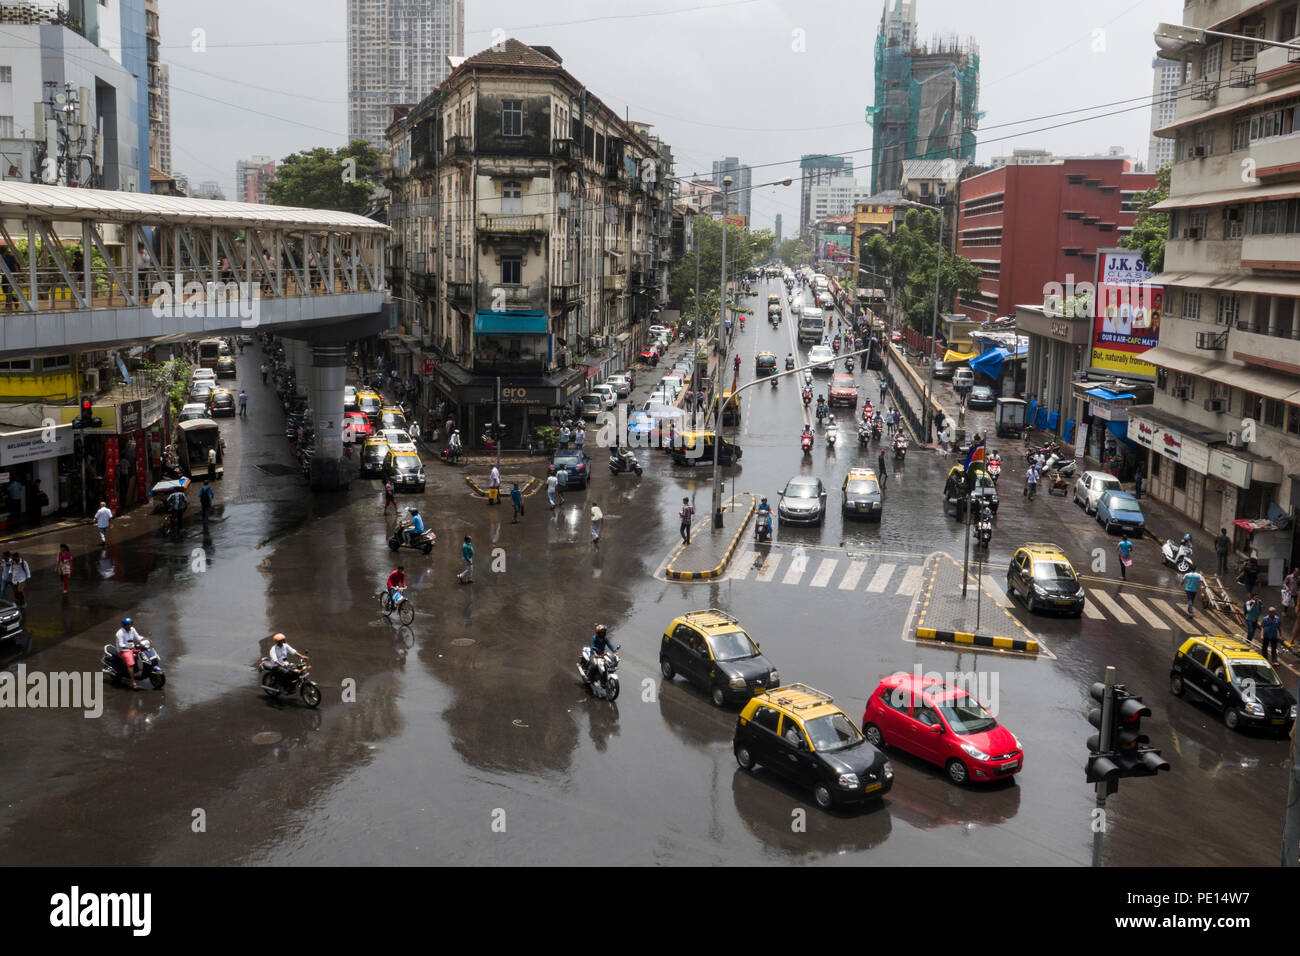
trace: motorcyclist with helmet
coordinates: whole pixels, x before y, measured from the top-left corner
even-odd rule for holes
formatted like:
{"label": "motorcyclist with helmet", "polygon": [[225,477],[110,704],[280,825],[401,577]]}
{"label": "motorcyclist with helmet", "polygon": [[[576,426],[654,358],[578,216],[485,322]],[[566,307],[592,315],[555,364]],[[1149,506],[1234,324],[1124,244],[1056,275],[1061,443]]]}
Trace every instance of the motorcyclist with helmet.
{"label": "motorcyclist with helmet", "polygon": [[587,677],[589,683],[595,683],[598,673],[597,659],[608,650],[617,650],[610,640],[606,626],[598,623],[589,645],[591,653],[588,664]]}
{"label": "motorcyclist with helmet", "polygon": [[139,645],[141,637],[133,625],[133,619],[125,616],[122,620],[122,627],[116,632],[115,639],[117,655],[125,669],[126,675],[131,681],[132,689],[136,689],[135,652]]}

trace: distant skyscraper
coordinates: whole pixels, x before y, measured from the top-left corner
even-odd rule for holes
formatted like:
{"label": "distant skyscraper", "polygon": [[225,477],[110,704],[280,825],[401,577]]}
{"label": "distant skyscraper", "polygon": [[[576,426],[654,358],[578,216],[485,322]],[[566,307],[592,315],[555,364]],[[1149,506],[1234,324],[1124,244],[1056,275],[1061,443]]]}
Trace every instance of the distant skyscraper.
{"label": "distant skyscraper", "polygon": [[399,104],[416,104],[431,92],[450,73],[447,56],[464,56],[465,0],[348,0],[348,139],[365,139],[380,149],[387,150],[385,131],[392,121],[391,108]]}
{"label": "distant skyscraper", "polygon": [[751,204],[750,196],[751,168],[741,164],[737,157],[727,157],[720,161],[714,161],[712,165],[714,184],[721,188],[724,176],[730,175],[733,181],[731,188],[732,197],[730,213],[744,216],[747,226],[750,220]]}
{"label": "distant skyscraper", "polygon": [[963,43],[954,38],[937,39],[929,44],[918,43],[914,3],[907,0],[886,0],[875,47],[875,92],[873,105],[868,109],[873,129],[872,164],[872,194],[899,188],[903,159],[965,159],[973,163],[976,149],[975,131],[978,125],[979,53],[973,39]]}
{"label": "distant skyscraper", "polygon": [[1177,91],[1183,79],[1184,68],[1181,61],[1169,60],[1157,57],[1152,62],[1154,75],[1151,117],[1151,131],[1148,158],[1148,171],[1157,172],[1161,166],[1174,162],[1175,139],[1154,136],[1154,130],[1173,123],[1178,99]]}
{"label": "distant skyscraper", "polygon": [[853,169],[852,163],[849,157],[816,154],[801,156],[801,202],[799,236],[805,235],[812,221],[812,190],[814,186],[827,183],[836,178],[846,176],[852,179]]}
{"label": "distant skyscraper", "polygon": [[776,243],[779,245],[782,240],[782,214],[775,214],[774,229]]}
{"label": "distant skyscraper", "polygon": [[268,185],[275,176],[276,164],[269,156],[255,156],[247,160],[241,160],[237,162],[235,183],[236,187],[235,201],[264,204],[268,201],[266,191]]}

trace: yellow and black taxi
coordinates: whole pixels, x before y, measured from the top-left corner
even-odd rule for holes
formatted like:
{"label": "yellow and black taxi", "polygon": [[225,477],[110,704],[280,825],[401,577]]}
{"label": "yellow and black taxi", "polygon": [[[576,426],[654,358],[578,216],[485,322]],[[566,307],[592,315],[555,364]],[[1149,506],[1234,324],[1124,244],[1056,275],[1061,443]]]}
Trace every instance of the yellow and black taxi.
{"label": "yellow and black taxi", "polygon": [[383,401],[380,395],[372,391],[362,390],[357,393],[357,408],[371,420],[372,426],[377,426],[380,413],[383,407]]}
{"label": "yellow and black taxi", "polygon": [[757,354],[755,361],[755,378],[761,378],[777,374],[777,356],[773,353],[769,351],[762,351]]}
{"label": "yellow and black taxi", "polygon": [[873,469],[859,468],[851,468],[844,478],[842,489],[842,515],[851,517],[855,516],[880,521],[883,514],[883,496],[876,473]]}
{"label": "yellow and black taxi", "polygon": [[419,456],[416,452],[394,450],[390,449],[384,464],[384,474],[391,478],[395,491],[405,491],[424,492],[426,485],[426,474]]}
{"label": "yellow and black taxi", "polygon": [[735,617],[717,609],[689,612],[673,620],[663,634],[659,655],[661,671],[670,682],[677,674],[708,693],[716,706],[721,707],[729,703],[747,701],[753,694],[779,685],[779,675]]}
{"label": "yellow and black taxi", "polygon": [[712,464],[716,453],[720,465],[727,466],[739,461],[742,455],[742,448],[724,439],[719,439],[712,431],[692,432],[679,433],[671,451],[671,457],[674,464],[680,465],[703,464]]}
{"label": "yellow and black taxi", "polygon": [[380,411],[379,422],[376,426],[377,430],[394,429],[399,429],[403,431],[408,431],[408,425],[404,410],[396,406],[383,406]]}
{"label": "yellow and black taxi", "polygon": [[779,311],[781,307],[781,298],[779,294],[771,294],[768,296],[767,303],[768,309],[770,310],[774,307]]}
{"label": "yellow and black taxi", "polygon": [[218,378],[233,378],[237,377],[237,370],[234,356],[226,355],[219,358],[215,367],[215,373]]}
{"label": "yellow and black taxi", "polygon": [[213,418],[225,415],[236,416],[236,401],[234,396],[230,391],[223,388],[218,388],[209,395],[207,403],[209,416]]}
{"label": "yellow and black taxi", "polygon": [[1170,671],[1170,691],[1177,696],[1186,696],[1207,704],[1221,711],[1225,725],[1231,730],[1246,727],[1289,733],[1296,717],[1298,703],[1266,658],[1241,641],[1224,635],[1189,637],[1177,650]]}
{"label": "yellow and black taxi", "polygon": [[359,468],[360,476],[365,477],[383,475],[387,458],[391,450],[386,440],[372,437],[366,440],[362,448]]}
{"label": "yellow and black taxi", "polygon": [[822,809],[882,798],[892,787],[894,775],[892,765],[876,747],[867,740],[831,696],[798,682],[757,694],[741,709],[732,745],[738,763],[745,771],[760,765],[802,787],[811,788],[815,800]]}
{"label": "yellow and black taxi", "polygon": [[1064,611],[1078,618],[1083,613],[1085,593],[1071,564],[1060,547],[1049,543],[1029,543],[1017,549],[1010,563],[1007,576],[1007,592],[1009,596],[1020,594],[1029,612],[1053,610]]}

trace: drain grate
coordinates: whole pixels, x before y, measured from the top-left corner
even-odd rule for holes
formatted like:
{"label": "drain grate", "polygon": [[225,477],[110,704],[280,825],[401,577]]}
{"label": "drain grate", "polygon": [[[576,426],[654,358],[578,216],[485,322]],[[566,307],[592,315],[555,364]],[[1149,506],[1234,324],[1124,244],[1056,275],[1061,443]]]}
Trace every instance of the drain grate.
{"label": "drain grate", "polygon": [[292,467],[276,463],[270,464],[259,464],[255,467],[268,475],[275,477],[279,477],[298,474],[299,470]]}

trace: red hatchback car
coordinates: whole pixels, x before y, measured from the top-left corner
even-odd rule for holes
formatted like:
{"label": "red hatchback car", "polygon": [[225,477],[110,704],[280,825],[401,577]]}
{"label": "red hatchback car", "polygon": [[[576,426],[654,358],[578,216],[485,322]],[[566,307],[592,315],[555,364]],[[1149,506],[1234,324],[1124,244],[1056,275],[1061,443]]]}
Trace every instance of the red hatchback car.
{"label": "red hatchback car", "polygon": [[345,440],[356,442],[363,442],[374,434],[374,429],[366,414],[359,411],[345,413],[344,430]]}
{"label": "red hatchback car", "polygon": [[863,734],[879,749],[887,744],[944,768],[952,782],[988,781],[1012,776],[1023,768],[1023,749],[1017,737],[997,722],[981,704],[963,690],[941,680],[912,673],[898,673],[883,679],[868,699],[862,722]]}
{"label": "red hatchback car", "polygon": [[856,407],[858,395],[858,384],[852,375],[848,373],[835,373],[832,378],[829,388],[828,404],[832,407],[842,405],[852,408]]}

